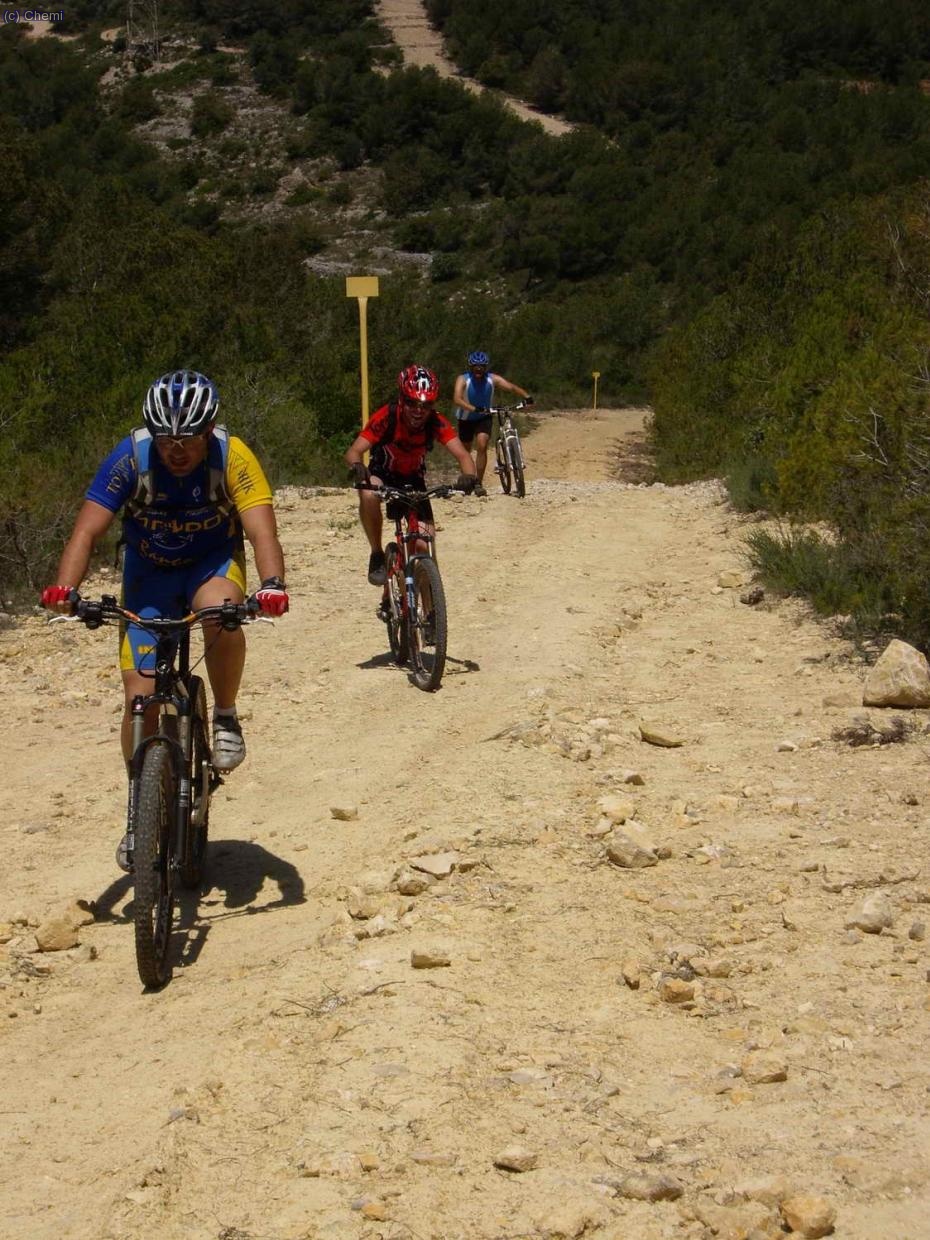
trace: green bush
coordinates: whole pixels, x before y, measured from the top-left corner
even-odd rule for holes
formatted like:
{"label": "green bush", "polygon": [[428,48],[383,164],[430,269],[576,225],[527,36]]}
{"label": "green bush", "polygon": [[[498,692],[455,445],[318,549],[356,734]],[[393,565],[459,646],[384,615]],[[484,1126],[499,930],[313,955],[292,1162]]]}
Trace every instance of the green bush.
{"label": "green bush", "polygon": [[193,102],[190,125],[192,135],[197,138],[206,138],[222,132],[234,118],[235,111],[231,104],[220,94],[211,90],[197,96]]}
{"label": "green bush", "polygon": [[774,532],[761,528],[750,531],[746,538],[750,563],[757,577],[768,587],[782,594],[799,596],[809,600],[817,612],[823,615],[851,615],[865,627],[881,627],[897,611],[900,600],[892,567],[877,560],[874,553],[879,549],[865,545],[831,541],[810,530],[789,525]]}

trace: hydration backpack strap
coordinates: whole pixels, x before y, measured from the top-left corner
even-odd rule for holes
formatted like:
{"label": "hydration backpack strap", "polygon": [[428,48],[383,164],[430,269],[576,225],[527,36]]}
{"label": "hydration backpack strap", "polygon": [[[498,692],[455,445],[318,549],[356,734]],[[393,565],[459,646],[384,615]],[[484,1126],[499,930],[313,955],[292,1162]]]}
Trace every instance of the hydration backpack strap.
{"label": "hydration backpack strap", "polygon": [[153,444],[151,434],[145,426],[132,429],[131,438],[136,477],[135,490],[125,506],[130,513],[152,503],[155,495],[155,489],[152,465]]}
{"label": "hydration backpack strap", "polygon": [[232,511],[233,505],[226,483],[226,475],[229,453],[229,434],[225,425],[217,424],[213,429],[209,447],[208,461],[209,469],[209,498],[225,515]]}

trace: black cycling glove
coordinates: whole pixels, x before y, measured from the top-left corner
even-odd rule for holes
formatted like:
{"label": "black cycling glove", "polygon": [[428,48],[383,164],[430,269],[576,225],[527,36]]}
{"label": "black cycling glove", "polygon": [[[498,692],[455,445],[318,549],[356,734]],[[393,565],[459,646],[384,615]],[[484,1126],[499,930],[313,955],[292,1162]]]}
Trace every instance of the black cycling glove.
{"label": "black cycling glove", "polygon": [[454,488],[468,494],[472,493],[477,483],[477,479],[475,475],[467,474],[460,474],[456,480]]}
{"label": "black cycling glove", "polygon": [[363,462],[355,462],[350,466],[349,473],[350,481],[356,484],[364,484],[370,481],[370,474],[368,469]]}

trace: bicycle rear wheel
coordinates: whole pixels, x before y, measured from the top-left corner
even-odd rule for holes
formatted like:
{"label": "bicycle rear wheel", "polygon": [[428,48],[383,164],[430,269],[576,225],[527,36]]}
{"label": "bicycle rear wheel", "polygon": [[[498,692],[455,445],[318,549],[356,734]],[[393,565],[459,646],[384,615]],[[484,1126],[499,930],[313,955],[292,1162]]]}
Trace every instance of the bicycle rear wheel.
{"label": "bicycle rear wheel", "polygon": [[525,475],[522,448],[518,435],[515,430],[509,443],[509,452],[512,464],[515,491],[519,498],[524,498],[526,494]]}
{"label": "bicycle rear wheel", "polygon": [[431,557],[425,555],[414,560],[414,576],[415,614],[411,616],[409,629],[411,670],[412,678],[417,687],[425,691],[435,691],[439,686],[445,666],[447,642],[447,616],[444,590],[438,567]]}
{"label": "bicycle rear wheel", "polygon": [[185,851],[180,870],[182,884],[189,888],[197,888],[201,884],[208,834],[212,764],[207,728],[208,723],[205,687],[200,677],[191,676],[188,687],[192,705],[191,720],[192,743],[191,758],[191,809]]}
{"label": "bicycle rear wheel", "polygon": [[386,558],[388,589],[387,603],[388,607],[387,626],[391,651],[396,663],[403,665],[409,659],[409,634],[403,606],[404,582],[398,561],[398,547],[394,542],[386,547]]}
{"label": "bicycle rear wheel", "polygon": [[167,741],[154,740],[145,753],[135,802],[134,843],[134,891],[133,908],[137,967],[141,981],[148,987],[159,987],[169,979],[171,970],[168,958],[174,907],[174,872],[172,867],[175,839],[176,782],[171,747]]}

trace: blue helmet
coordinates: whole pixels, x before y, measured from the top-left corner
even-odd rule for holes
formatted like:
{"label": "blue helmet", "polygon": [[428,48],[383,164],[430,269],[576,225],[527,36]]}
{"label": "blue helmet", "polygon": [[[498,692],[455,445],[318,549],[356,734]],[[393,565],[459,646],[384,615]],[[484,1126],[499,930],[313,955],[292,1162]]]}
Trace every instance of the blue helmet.
{"label": "blue helmet", "polygon": [[214,421],[218,410],[219,399],[215,385],[207,378],[196,371],[180,370],[163,375],[152,383],[143,403],[144,423],[152,435],[193,436],[203,433]]}
{"label": "blue helmet", "polygon": [[490,365],[490,357],[485,351],[477,350],[468,354],[467,363],[469,367],[486,367]]}

